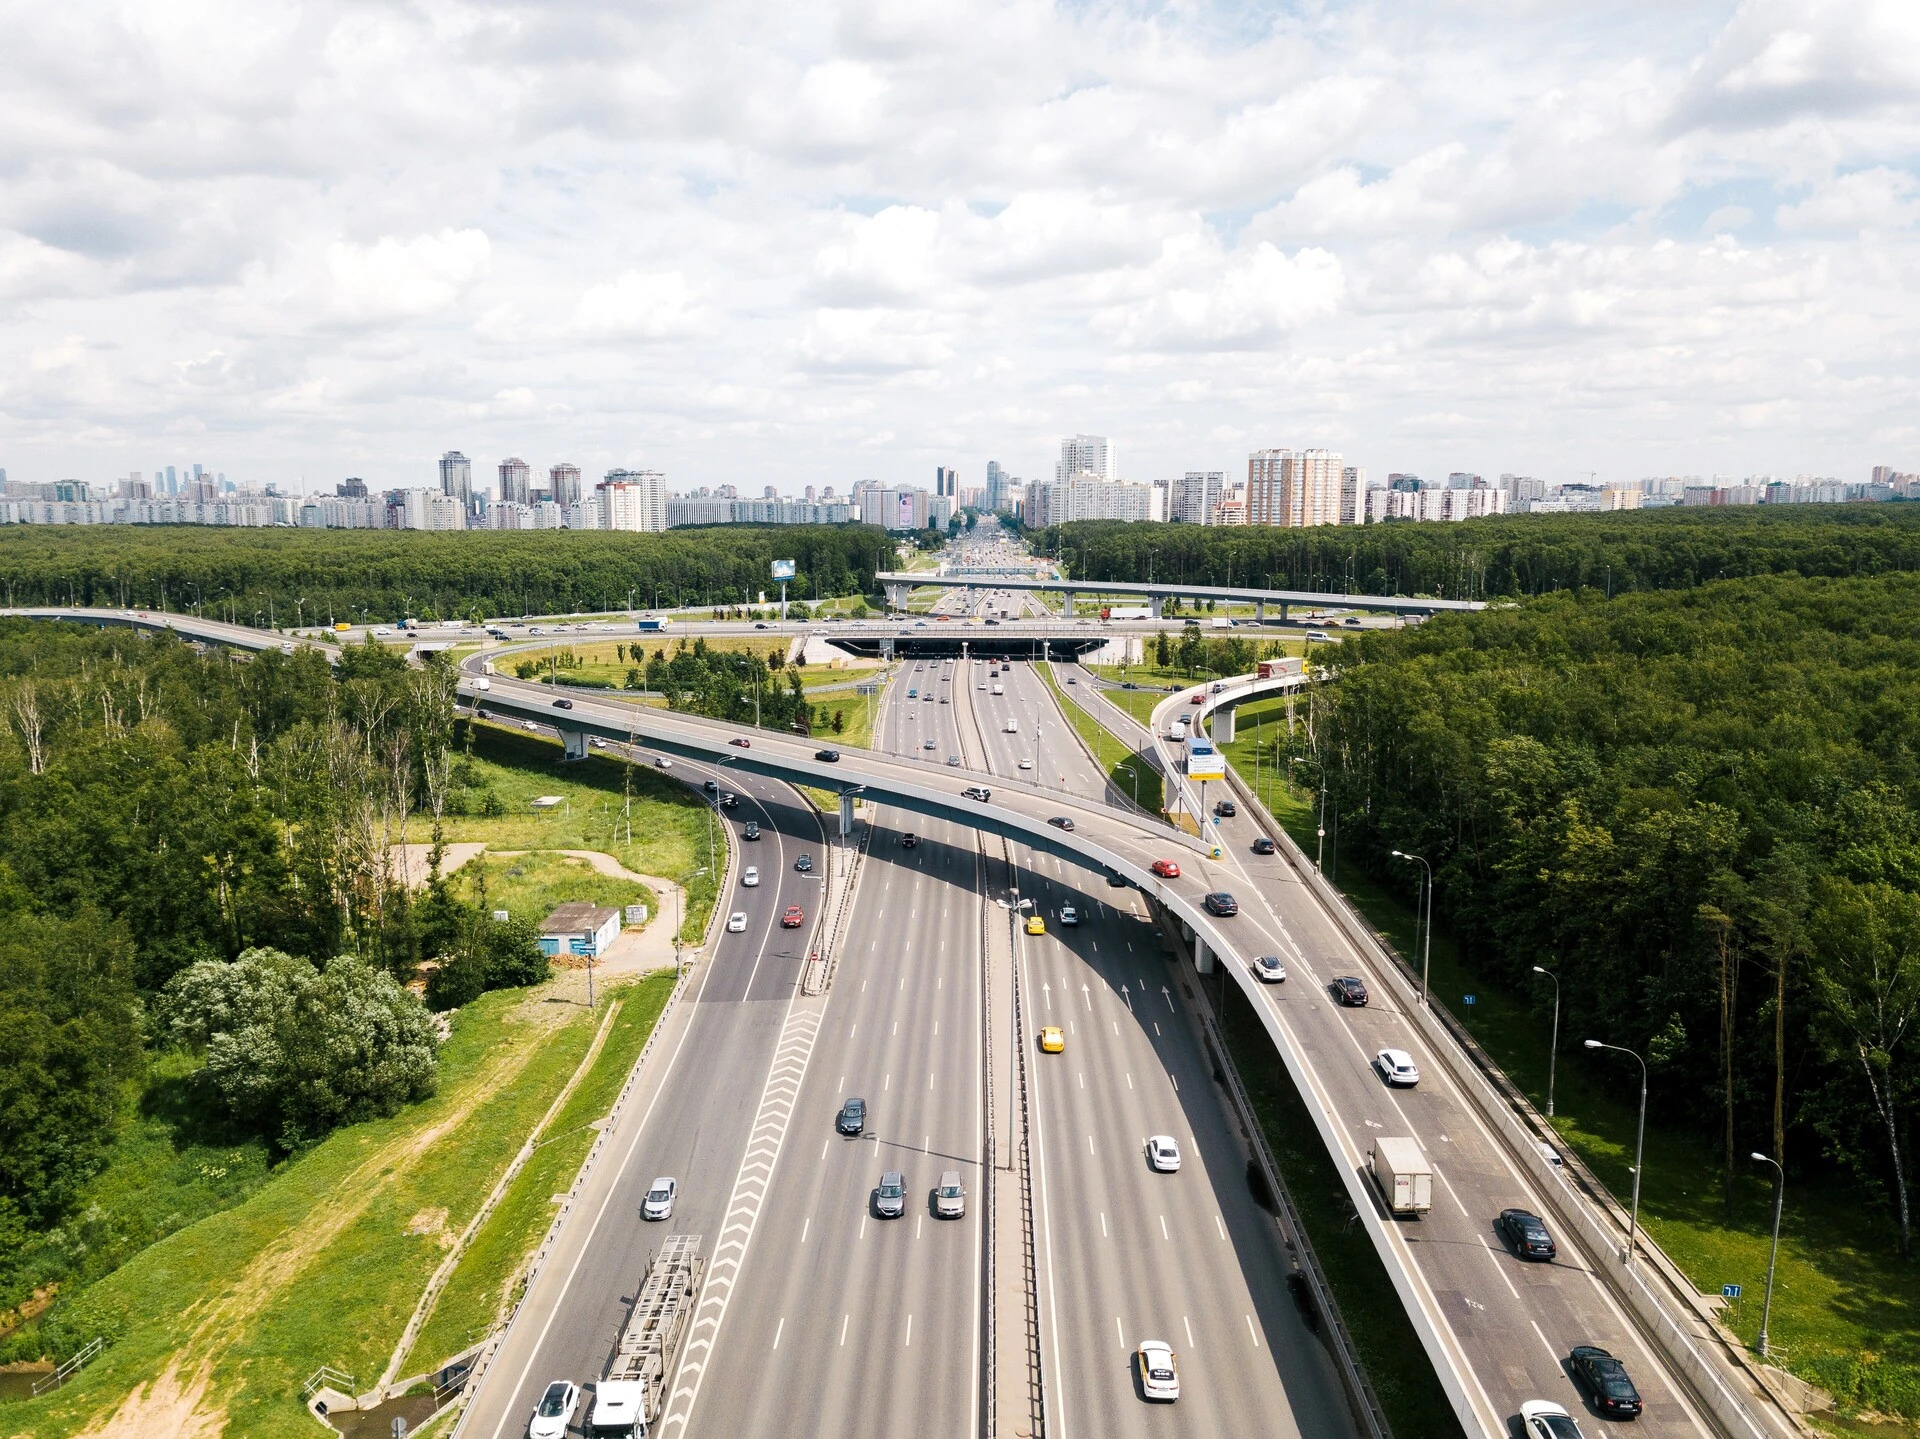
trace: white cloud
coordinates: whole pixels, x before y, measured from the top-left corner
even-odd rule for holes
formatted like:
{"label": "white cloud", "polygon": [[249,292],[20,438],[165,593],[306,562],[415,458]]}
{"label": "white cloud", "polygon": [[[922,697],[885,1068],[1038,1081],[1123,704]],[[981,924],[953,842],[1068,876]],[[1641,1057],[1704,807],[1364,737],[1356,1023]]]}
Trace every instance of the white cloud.
{"label": "white cloud", "polygon": [[574,328],[580,334],[600,337],[657,340],[686,334],[703,322],[704,309],[684,275],[678,271],[651,273],[627,270],[611,283],[592,286],[583,293],[575,311]]}
{"label": "white cloud", "polygon": [[387,235],[368,247],[343,240],[329,244],[326,254],[328,299],[334,312],[342,319],[362,323],[430,317],[449,309],[489,270],[491,248],[486,234],[476,229],[444,229],[435,234],[423,234],[404,241]]}
{"label": "white cloud", "polygon": [[1906,171],[1881,166],[1841,176],[1819,187],[1802,201],[1777,208],[1774,221],[1781,230],[1791,232],[1822,232],[1909,228],[1920,218],[1920,184]]}

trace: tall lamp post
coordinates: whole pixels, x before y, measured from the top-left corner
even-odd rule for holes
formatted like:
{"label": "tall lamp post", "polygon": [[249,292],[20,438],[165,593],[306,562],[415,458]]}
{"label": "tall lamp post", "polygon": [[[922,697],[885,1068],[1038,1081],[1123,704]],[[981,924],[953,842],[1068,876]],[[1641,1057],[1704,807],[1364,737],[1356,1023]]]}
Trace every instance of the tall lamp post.
{"label": "tall lamp post", "polygon": [[1762,1359],[1768,1357],[1771,1296],[1774,1284],[1784,1193],[1784,1168],[1775,1158],[1754,1151],[1749,1157],[1754,1161],[1772,1166],[1776,1173],[1775,1196],[1771,1245],[1761,1325],[1758,1337],[1757,1352]]}
{"label": "tall lamp post", "polygon": [[1642,1083],[1633,1177],[1631,1218],[1627,1247],[1622,1257],[1625,1264],[1632,1266],[1637,1235],[1637,1213],[1640,1194],[1645,1122],[1648,1090],[1648,1072],[1644,1059],[1635,1051],[1625,1047],[1607,1044],[1589,1038],[1584,1043],[1585,1048],[1593,1050],[1610,1050],[1628,1054],[1639,1063],[1642,1073]]}
{"label": "tall lamp post", "polygon": [[1423,1006],[1428,1005],[1428,985],[1430,969],[1432,875],[1430,863],[1423,857],[1394,849],[1391,854],[1395,857],[1418,862],[1423,865],[1422,906],[1424,913],[1424,942],[1422,963],[1421,1002]]}
{"label": "tall lamp post", "polygon": [[1550,1051],[1549,1084],[1547,1118],[1552,1119],[1555,1113],[1554,1102],[1558,1027],[1560,1015],[1560,990],[1557,974],[1537,965],[1532,967],[1534,972],[1549,977],[1554,983],[1554,1011]]}

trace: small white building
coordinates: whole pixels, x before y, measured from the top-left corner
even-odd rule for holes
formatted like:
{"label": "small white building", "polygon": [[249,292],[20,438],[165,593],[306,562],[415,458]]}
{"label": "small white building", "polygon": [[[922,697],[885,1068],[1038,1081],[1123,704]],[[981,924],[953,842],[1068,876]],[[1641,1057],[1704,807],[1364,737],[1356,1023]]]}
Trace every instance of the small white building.
{"label": "small white building", "polygon": [[540,927],[539,944],[542,952],[550,957],[563,955],[592,956],[605,953],[622,931],[622,918],[620,909],[597,906],[587,902],[577,901],[559,905]]}

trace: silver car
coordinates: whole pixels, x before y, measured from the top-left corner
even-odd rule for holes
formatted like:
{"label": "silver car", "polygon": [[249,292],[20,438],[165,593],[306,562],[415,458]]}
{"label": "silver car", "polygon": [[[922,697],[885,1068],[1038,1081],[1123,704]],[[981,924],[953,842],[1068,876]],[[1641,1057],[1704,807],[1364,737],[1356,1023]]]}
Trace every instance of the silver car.
{"label": "silver car", "polygon": [[906,1202],[906,1186],[903,1174],[895,1170],[882,1173],[878,1187],[875,1193],[874,1210],[878,1218],[897,1218],[903,1215]]}
{"label": "silver car", "polygon": [[642,1204],[642,1216],[644,1220],[653,1221],[665,1220],[671,1217],[674,1202],[677,1196],[677,1179],[663,1176],[655,1179],[649,1187]]}
{"label": "silver car", "polygon": [[964,1216],[966,1200],[959,1170],[949,1170],[942,1173],[935,1198],[936,1215],[940,1218],[959,1218]]}

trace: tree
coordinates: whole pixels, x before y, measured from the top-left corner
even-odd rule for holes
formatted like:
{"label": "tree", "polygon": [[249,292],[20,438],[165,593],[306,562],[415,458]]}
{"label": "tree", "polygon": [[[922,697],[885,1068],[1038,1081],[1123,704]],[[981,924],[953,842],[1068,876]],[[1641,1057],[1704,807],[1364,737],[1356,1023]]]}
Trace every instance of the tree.
{"label": "tree", "polygon": [[1887,1145],[1897,1205],[1901,1254],[1911,1255],[1911,1215],[1900,1135],[1902,1100],[1917,1089],[1898,1053],[1920,1014],[1920,897],[1881,883],[1858,885],[1846,880],[1826,880],[1820,884],[1816,924],[1818,960],[1811,979],[1822,1005],[1825,1037],[1832,1053],[1857,1064]]}
{"label": "tree", "polygon": [[317,1139],[337,1125],[388,1114],[433,1092],[439,1040],[424,1007],[389,975],[346,955],[333,959],[324,970],[275,949],[251,949],[230,962],[204,961],[188,967],[169,984],[159,1011],[173,1040],[204,1052],[206,1061],[199,1080],[231,1117],[289,1150]]}
{"label": "tree", "polygon": [[1177,661],[1191,679],[1205,658],[1205,643],[1197,623],[1189,622],[1182,631],[1177,650]]}
{"label": "tree", "polygon": [[1173,661],[1173,651],[1169,635],[1164,630],[1157,634],[1155,641],[1155,663],[1162,669],[1170,667]]}

